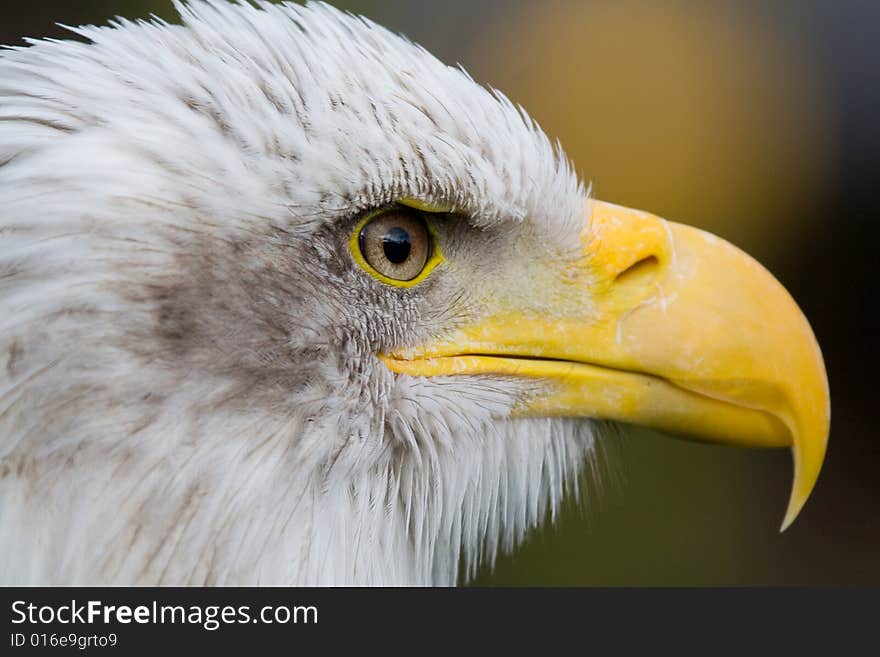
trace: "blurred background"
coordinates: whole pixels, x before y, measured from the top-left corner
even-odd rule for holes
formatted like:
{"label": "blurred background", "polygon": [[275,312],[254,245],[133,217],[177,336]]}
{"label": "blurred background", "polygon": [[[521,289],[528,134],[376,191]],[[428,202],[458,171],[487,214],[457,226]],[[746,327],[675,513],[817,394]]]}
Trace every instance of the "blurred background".
{"label": "blurred background", "polygon": [[[606,439],[580,505],[569,503],[556,523],[534,531],[525,545],[478,575],[479,585],[880,585],[880,460],[878,378],[880,235],[878,219],[880,150],[880,3],[856,0],[781,2],[664,1],[654,0],[528,2],[504,0],[334,0],[334,5],[360,13],[420,43],[449,64],[461,63],[478,81],[493,85],[526,108],[552,138],[559,138],[598,197],[710,230],[735,243],[766,265],[788,288],[811,321],[823,350],[832,386],[832,430],[826,462],[818,484],[799,519],[785,534],[777,533],[789,494],[791,466],[787,450],[749,451],[677,441],[648,431],[625,430]],[[69,38],[57,24],[103,23],[114,16],[176,18],[170,0],[4,0],[0,15],[0,43],[20,44],[23,36]]]}

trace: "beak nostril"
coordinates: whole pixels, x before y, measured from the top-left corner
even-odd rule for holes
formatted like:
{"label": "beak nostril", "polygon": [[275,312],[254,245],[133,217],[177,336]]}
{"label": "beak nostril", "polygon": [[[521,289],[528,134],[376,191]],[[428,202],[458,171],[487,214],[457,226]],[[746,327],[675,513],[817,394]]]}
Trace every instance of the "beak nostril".
{"label": "beak nostril", "polygon": [[653,276],[659,265],[659,261],[656,256],[652,255],[640,259],[619,273],[614,280],[615,284],[639,282],[645,282]]}

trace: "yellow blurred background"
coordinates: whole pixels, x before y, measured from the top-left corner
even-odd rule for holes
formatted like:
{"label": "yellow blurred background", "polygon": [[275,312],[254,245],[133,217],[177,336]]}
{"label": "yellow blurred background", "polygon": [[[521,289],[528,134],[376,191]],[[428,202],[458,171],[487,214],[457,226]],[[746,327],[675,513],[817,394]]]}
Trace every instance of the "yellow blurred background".
{"label": "yellow blurred background", "polygon": [[[449,64],[461,63],[478,81],[490,84],[524,106],[552,138],[558,138],[596,196],[711,230],[756,256],[788,287],[814,325],[832,380],[832,431],[825,469],[801,517],[784,535],[778,533],[792,473],[787,452],[747,451],[676,441],[645,431],[609,431],[580,504],[568,503],[558,523],[534,530],[527,544],[478,576],[477,585],[880,584],[880,446],[871,413],[876,405],[877,265],[876,175],[880,158],[880,84],[879,5],[857,1],[784,3],[627,0],[616,2],[461,0],[448,1],[338,1],[335,5],[364,14],[420,43]],[[64,36],[53,23],[105,22],[111,16],[175,18],[169,0],[44,0],[38,4],[7,0],[0,12],[0,42],[17,43],[22,36]]]}

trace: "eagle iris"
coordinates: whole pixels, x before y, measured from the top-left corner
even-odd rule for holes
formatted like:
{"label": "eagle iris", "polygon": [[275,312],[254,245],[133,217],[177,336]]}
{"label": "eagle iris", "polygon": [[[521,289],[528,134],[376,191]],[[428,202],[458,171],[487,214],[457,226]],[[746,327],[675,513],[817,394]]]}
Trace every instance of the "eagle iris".
{"label": "eagle iris", "polygon": [[391,282],[397,281],[401,282],[412,281],[423,271],[432,251],[431,236],[422,213],[412,208],[395,207],[370,217],[363,224],[358,234],[358,248],[363,259],[372,270]]}

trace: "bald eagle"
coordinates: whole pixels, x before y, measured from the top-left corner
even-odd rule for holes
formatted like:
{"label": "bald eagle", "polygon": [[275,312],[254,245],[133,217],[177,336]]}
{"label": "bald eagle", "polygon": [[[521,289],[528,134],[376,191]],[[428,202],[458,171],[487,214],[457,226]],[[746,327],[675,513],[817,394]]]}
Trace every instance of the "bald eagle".
{"label": "bald eagle", "polygon": [[521,108],[398,35],[327,6],[192,0],[175,4],[183,23],[117,21],[108,27],[75,28],[81,41],[36,41],[0,53],[0,581],[4,584],[452,584],[465,580],[557,510],[602,438],[601,421],[636,423],[701,440],[792,449],[795,481],[783,526],[794,520],[815,482],[825,453],[830,399],[821,353],[807,321],[783,287],[752,258],[708,233],[593,198],[562,152]]}

